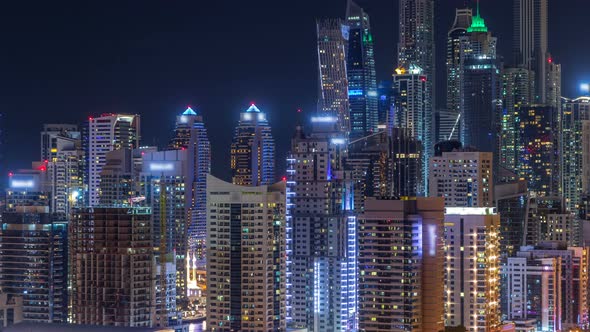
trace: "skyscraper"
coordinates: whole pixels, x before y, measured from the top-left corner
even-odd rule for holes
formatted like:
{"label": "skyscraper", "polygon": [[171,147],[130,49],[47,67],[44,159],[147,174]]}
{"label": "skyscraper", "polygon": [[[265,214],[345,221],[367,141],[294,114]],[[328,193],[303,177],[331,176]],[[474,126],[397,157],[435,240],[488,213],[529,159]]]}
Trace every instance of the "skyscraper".
{"label": "skyscraper", "polygon": [[186,189],[191,185],[188,174],[193,170],[188,168],[188,150],[169,150],[168,151],[148,152],[142,155],[142,168],[139,177],[140,186],[139,191],[140,197],[145,197],[145,204],[152,209],[151,221],[152,227],[152,245],[159,248],[158,254],[159,260],[170,254],[173,258],[176,269],[175,278],[177,300],[180,304],[187,297],[187,265],[189,214],[192,204],[191,191]]}
{"label": "skyscraper", "polygon": [[89,206],[94,206],[99,204],[99,195],[100,173],[106,161],[106,154],[111,151],[126,148],[132,149],[139,147],[140,137],[140,119],[139,115],[108,114],[104,114],[96,118],[89,118],[87,127],[84,131],[84,143],[86,159],[86,171],[85,184],[88,198],[86,201]]}
{"label": "skyscraper", "polygon": [[493,155],[489,152],[480,152],[465,150],[464,151],[444,152],[441,157],[434,157],[430,159],[431,166],[429,186],[429,197],[444,197],[445,201],[445,206],[452,207],[493,207],[493,185],[494,181],[493,174]]}
{"label": "skyscraper", "polygon": [[548,55],[547,59],[546,70],[546,97],[545,103],[549,106],[553,107],[561,111],[561,97],[562,99],[561,90],[562,80],[561,65],[555,62],[551,55]]}
{"label": "skyscraper", "polygon": [[240,114],[240,120],[235,130],[231,148],[231,157],[232,183],[238,185],[251,186],[268,185],[274,183],[275,179],[275,144],[271,132],[271,128],[269,124],[265,113],[261,112],[253,103],[248,109]]}
{"label": "skyscraper", "polygon": [[466,146],[472,146],[482,152],[494,152],[494,159],[498,161],[499,151],[499,145],[501,107],[500,90],[501,85],[500,66],[496,56],[496,39],[488,30],[483,19],[480,15],[478,4],[477,13],[472,19],[472,23],[465,36],[460,37],[461,47],[461,57],[463,73],[462,80],[461,97],[463,102],[461,112],[461,142]]}
{"label": "skyscraper", "polygon": [[548,52],[548,0],[515,0],[513,3],[513,14],[514,30],[513,51],[515,64],[519,66],[535,72],[535,94],[534,103],[546,103],[546,71]]}
{"label": "skyscraper", "polygon": [[529,200],[529,195],[525,180],[519,180],[508,183],[499,183],[495,185],[495,191],[494,195],[497,209],[500,216],[500,234],[501,254],[505,263],[505,258],[514,256],[523,244],[525,236],[525,221],[528,211],[527,207]]}
{"label": "skyscraper", "polygon": [[455,20],[447,35],[446,63],[447,77],[447,111],[454,113],[457,117],[460,113],[461,107],[461,82],[462,78],[461,43],[460,37],[465,36],[472,23],[472,9],[456,9]]}
{"label": "skyscraper", "polygon": [[346,133],[341,133],[337,117],[316,115],[311,119],[313,128],[310,133],[305,133],[302,128],[298,127],[291,141],[291,151],[287,161],[287,195],[288,199],[287,222],[287,257],[288,261],[287,276],[287,315],[291,328],[306,328],[310,331],[349,331],[355,329],[357,313],[356,224],[355,212],[359,207],[355,206],[355,183],[352,172],[347,170],[343,164],[347,149]]}
{"label": "skyscraper", "polygon": [[80,140],[80,133],[77,125],[71,124],[44,124],[41,133],[41,153],[40,160],[51,160],[63,145],[70,145],[71,141]]}
{"label": "skyscraper", "polygon": [[5,294],[23,297],[23,321],[46,323],[67,323],[68,304],[67,277],[68,270],[67,259],[67,222],[58,215],[49,213],[48,207],[40,206],[21,206],[16,208],[16,212],[6,212],[2,214],[0,232],[0,287]]}
{"label": "skyscraper", "polygon": [[377,131],[378,119],[378,98],[373,43],[373,36],[371,32],[369,16],[366,12],[352,0],[348,0],[347,13],[347,19],[346,23],[349,29],[347,61],[348,90],[350,110],[350,135],[351,139],[363,137],[368,135]]}
{"label": "skyscraper", "polygon": [[152,241],[151,209],[146,207],[124,207],[112,208],[97,207],[74,209],[69,227],[69,246],[72,313],[72,322],[79,324],[104,325],[132,327],[150,327],[154,325],[156,290],[155,285],[156,269]]}
{"label": "skyscraper", "polygon": [[201,268],[205,264],[206,244],[206,178],[211,170],[211,148],[206,128],[204,124],[202,115],[197,114],[192,108],[188,107],[185,112],[177,117],[174,136],[170,143],[169,147],[175,149],[186,149],[188,152],[188,159],[187,188],[186,192],[190,197],[191,200],[189,206],[190,219],[188,229],[188,233],[189,259]]}
{"label": "skyscraper", "polygon": [[502,297],[502,311],[505,316],[505,320],[514,321],[526,331],[561,331],[561,312],[560,307],[562,299],[562,293],[559,281],[562,268],[560,260],[554,257],[542,258],[518,255],[507,259],[507,263],[502,266],[502,283],[506,290]]}
{"label": "skyscraper", "polygon": [[584,164],[588,165],[588,149],[585,144],[585,137],[590,134],[585,124],[590,122],[590,98],[586,97],[581,97],[574,99],[565,99],[562,107],[560,116],[559,141],[561,180],[561,186],[566,202],[568,210],[574,213],[578,213],[578,208],[581,201],[582,194],[590,192],[588,185],[588,167],[584,168]]}
{"label": "skyscraper", "polygon": [[445,220],[445,278],[446,326],[464,326],[470,331],[500,331],[501,320],[500,313],[500,217],[493,208],[480,208],[446,207]]}
{"label": "skyscraper", "polygon": [[516,150],[517,128],[516,123],[518,116],[516,111],[517,107],[522,107],[531,104],[534,99],[534,72],[525,68],[504,68],[502,72],[502,100],[503,106],[501,118],[501,136],[500,157],[499,162],[501,166],[513,172],[516,167],[516,158],[517,154]]}
{"label": "skyscraper", "polygon": [[318,49],[319,81],[319,91],[318,112],[324,113],[338,118],[339,127],[342,132],[351,132],[350,120],[349,97],[346,58],[349,29],[345,22],[339,19],[325,19],[316,21]]}
{"label": "skyscraper", "polygon": [[545,196],[556,195],[560,193],[559,173],[560,163],[558,148],[558,134],[554,129],[559,127],[557,110],[551,107],[540,105],[531,105],[517,108],[518,116],[516,123],[518,129],[516,145],[517,156],[516,161],[516,169],[519,177],[527,180],[529,190],[534,191],[540,196]]}
{"label": "skyscraper", "polygon": [[282,182],[267,186],[251,187],[239,186],[225,182],[209,175],[207,179],[207,233],[209,246],[207,257],[208,264],[207,287],[207,323],[209,331],[242,331],[265,332],[286,331],[286,306],[285,302],[286,290],[285,231],[285,217],[286,183]]}
{"label": "skyscraper", "polygon": [[433,130],[432,121],[433,119],[431,99],[429,94],[428,79],[421,68],[415,65],[411,65],[408,68],[402,67],[397,68],[393,76],[394,102],[394,126],[397,128],[406,128],[409,135],[422,143],[422,174],[421,181],[418,186],[417,196],[424,195],[426,190],[428,178],[428,161],[434,149],[433,143]]}
{"label": "skyscraper", "polygon": [[404,200],[368,198],[365,203],[365,211],[359,216],[358,241],[359,295],[359,330],[369,332],[376,331],[444,331],[443,317],[444,313],[444,268],[443,233],[444,203],[442,198],[420,198]]}
{"label": "skyscraper", "polygon": [[[399,3],[399,29],[398,58],[397,67],[409,68],[411,64],[422,68],[424,74],[428,79],[428,92],[431,98],[434,96],[433,85],[435,81],[435,65],[434,56],[435,52],[434,31],[434,0],[401,0]],[[432,99],[429,103],[434,106]]]}

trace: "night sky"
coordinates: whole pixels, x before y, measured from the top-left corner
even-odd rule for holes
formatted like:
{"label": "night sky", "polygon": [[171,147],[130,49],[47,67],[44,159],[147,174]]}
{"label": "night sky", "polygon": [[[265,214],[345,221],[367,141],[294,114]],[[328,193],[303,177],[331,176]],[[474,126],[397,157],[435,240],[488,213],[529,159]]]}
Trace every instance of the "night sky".
{"label": "night sky", "polygon": [[[142,115],[142,144],[165,146],[171,134],[175,117],[189,105],[203,114],[213,148],[213,174],[229,180],[229,150],[233,129],[242,110],[252,102],[268,114],[277,143],[277,167],[281,176],[298,107],[308,114],[314,111],[317,99],[317,59],[314,21],[318,17],[344,17],[346,0],[301,0],[295,1],[259,0],[241,1],[202,0],[186,1],[121,0],[111,1],[3,1],[0,10],[0,111],[6,114],[5,126],[7,146],[4,170],[30,167],[30,162],[39,159],[39,133],[43,123],[79,123],[89,116],[107,112],[138,113]],[[590,26],[587,15],[590,5],[588,0],[550,0],[549,47],[555,60],[563,65],[563,96],[576,97],[578,83],[590,79]],[[397,0],[357,0],[371,16],[375,45],[378,79],[388,79],[395,65],[398,21]],[[511,61],[512,23],[512,0],[481,0],[481,11],[489,28],[499,40],[499,51],[507,61]],[[444,105],[444,76],[445,37],[454,17],[454,9],[466,0],[437,0],[436,30],[437,44],[438,105]]]}

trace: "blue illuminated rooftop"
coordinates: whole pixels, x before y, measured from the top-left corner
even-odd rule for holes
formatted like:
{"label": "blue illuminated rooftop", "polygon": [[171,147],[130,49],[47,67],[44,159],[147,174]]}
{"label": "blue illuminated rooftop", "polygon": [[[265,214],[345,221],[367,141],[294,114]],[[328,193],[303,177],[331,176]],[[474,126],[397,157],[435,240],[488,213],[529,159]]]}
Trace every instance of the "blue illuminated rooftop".
{"label": "blue illuminated rooftop", "polygon": [[188,107],[182,115],[197,115],[196,112],[195,113],[191,107]]}
{"label": "blue illuminated rooftop", "polygon": [[248,112],[252,112],[261,113],[261,111],[254,105],[256,104],[251,104],[251,106],[245,111]]}

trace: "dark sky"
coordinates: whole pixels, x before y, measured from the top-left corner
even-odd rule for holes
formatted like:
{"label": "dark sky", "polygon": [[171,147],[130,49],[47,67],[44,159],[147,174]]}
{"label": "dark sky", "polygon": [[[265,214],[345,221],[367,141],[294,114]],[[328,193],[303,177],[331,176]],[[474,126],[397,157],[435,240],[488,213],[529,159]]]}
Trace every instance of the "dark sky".
{"label": "dark sky", "polygon": [[[39,157],[39,132],[43,123],[77,123],[89,116],[107,112],[141,113],[144,145],[165,145],[171,133],[175,116],[189,105],[203,113],[213,147],[213,174],[226,178],[229,174],[229,146],[238,115],[252,100],[269,116],[277,144],[277,166],[282,170],[298,107],[308,114],[314,110],[317,96],[315,18],[344,16],[346,0],[314,0],[280,1],[275,0],[225,1],[118,0],[111,1],[4,1],[0,7],[0,111],[6,114],[6,139],[8,146],[4,170],[26,167]],[[586,15],[590,7],[588,0],[550,0],[550,48],[555,60],[563,64],[564,96],[575,96],[579,82],[590,79],[590,67],[587,61],[590,50],[590,26]],[[358,0],[371,17],[376,46],[376,60],[379,80],[388,78],[394,66],[397,37],[397,0]],[[482,14],[488,26],[499,39],[500,51],[509,61],[512,36],[512,0],[481,0]],[[465,0],[437,0],[437,69],[440,76],[444,73],[444,38],[454,16],[455,7],[464,5]]]}

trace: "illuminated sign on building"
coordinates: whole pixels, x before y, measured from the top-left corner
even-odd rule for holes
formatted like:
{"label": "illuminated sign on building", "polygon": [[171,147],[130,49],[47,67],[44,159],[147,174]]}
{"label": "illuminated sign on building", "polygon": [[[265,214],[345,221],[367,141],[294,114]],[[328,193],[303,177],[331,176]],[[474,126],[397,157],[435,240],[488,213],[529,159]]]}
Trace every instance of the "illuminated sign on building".
{"label": "illuminated sign on building", "polygon": [[363,91],[361,90],[349,90],[349,96],[361,96],[363,95]]}
{"label": "illuminated sign on building", "polygon": [[34,180],[12,179],[10,181],[10,187],[14,189],[28,189],[33,188],[35,187],[35,183]]}
{"label": "illuminated sign on building", "polygon": [[172,171],[175,169],[174,164],[169,162],[167,163],[160,162],[158,163],[154,162],[149,164],[149,170],[152,171]]}
{"label": "illuminated sign on building", "polygon": [[332,123],[337,121],[337,119],[336,117],[328,116],[320,116],[318,117],[311,117],[311,122],[314,123],[323,123],[321,122],[327,123],[332,122]]}

